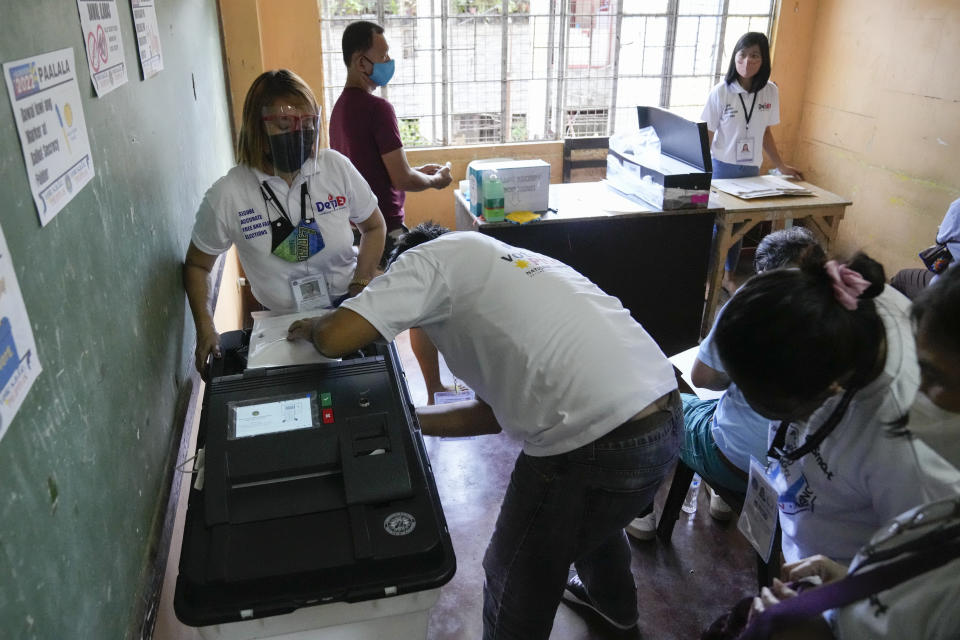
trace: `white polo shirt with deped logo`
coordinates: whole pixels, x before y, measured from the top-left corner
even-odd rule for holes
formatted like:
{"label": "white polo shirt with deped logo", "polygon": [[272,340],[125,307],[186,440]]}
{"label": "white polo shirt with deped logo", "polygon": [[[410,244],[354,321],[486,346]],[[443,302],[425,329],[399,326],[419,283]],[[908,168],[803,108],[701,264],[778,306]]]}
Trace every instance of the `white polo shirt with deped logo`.
{"label": "white polo shirt with deped logo", "polygon": [[408,250],[381,276],[374,279],[362,293],[341,305],[365,317],[387,341],[409,327],[421,326],[442,354],[451,371],[473,389],[492,409],[503,430],[522,439],[524,452],[537,457],[569,452],[604,435],[677,386],[672,366],[656,344],[615,297],[609,296],[574,269],[552,258],[508,245],[477,232],[452,232]]}
{"label": "white polo shirt with deped logo", "polygon": [[[764,88],[755,94],[749,93],[736,81],[731,84],[722,81],[711,90],[701,116],[707,124],[709,130],[715,132],[711,148],[712,157],[725,163],[760,166],[763,158],[762,141],[766,129],[779,123],[779,93],[775,84],[768,81]],[[748,137],[753,139],[755,145],[752,161],[738,161],[738,142]],[[751,111],[749,126],[746,121],[745,104],[747,113]],[[756,94],[756,103],[752,100]]]}
{"label": "white polo shirt with deped logo", "polygon": [[[377,207],[377,201],[368,184],[345,156],[333,150],[321,150],[318,154],[315,171],[302,171],[289,187],[283,179],[244,165],[235,166],[208,190],[198,210],[191,240],[200,251],[217,256],[235,245],[253,294],[260,303],[273,311],[290,312],[297,310],[290,280],[323,273],[331,299],[346,294],[356,266],[356,255],[350,223],[359,224],[366,220]],[[270,225],[281,216],[272,203],[268,206],[260,186],[265,180],[278,198],[295,228],[301,220],[300,187],[306,179],[309,196],[306,201],[323,239],[324,248],[303,262],[289,262],[272,254],[272,235]]]}

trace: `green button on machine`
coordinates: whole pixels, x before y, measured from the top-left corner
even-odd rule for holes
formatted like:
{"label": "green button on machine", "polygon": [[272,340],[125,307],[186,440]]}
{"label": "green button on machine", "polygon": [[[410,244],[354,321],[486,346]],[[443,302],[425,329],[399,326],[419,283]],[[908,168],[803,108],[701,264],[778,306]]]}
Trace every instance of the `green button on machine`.
{"label": "green button on machine", "polygon": [[321,408],[327,408],[332,406],[332,398],[330,392],[324,392],[320,394]]}

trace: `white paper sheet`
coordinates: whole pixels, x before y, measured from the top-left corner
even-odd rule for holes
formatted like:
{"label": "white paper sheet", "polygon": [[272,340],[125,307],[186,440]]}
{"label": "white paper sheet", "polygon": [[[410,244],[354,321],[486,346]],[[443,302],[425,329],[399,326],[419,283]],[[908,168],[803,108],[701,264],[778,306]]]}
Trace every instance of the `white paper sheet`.
{"label": "white paper sheet", "polygon": [[294,321],[305,318],[325,315],[330,310],[308,310],[308,311],[289,314],[278,314],[268,311],[252,313],[254,321],[248,352],[248,369],[267,367],[295,365],[338,361],[326,357],[319,353],[311,342],[304,340],[290,341],[286,339],[289,327]]}

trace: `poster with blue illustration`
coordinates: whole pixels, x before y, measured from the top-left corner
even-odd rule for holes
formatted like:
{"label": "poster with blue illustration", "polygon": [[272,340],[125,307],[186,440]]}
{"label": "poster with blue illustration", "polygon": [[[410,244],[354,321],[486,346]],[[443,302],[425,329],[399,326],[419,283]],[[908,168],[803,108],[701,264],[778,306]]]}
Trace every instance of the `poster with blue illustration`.
{"label": "poster with blue illustration", "polygon": [[2,439],[14,417],[20,408],[34,381],[42,370],[37,354],[32,330],[4,235],[0,228],[0,439]]}

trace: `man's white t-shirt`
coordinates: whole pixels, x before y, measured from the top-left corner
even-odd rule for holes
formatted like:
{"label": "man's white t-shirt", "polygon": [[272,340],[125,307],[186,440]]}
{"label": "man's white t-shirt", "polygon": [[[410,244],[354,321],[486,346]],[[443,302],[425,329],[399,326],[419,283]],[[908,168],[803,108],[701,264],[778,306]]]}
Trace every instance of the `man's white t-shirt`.
{"label": "man's white t-shirt", "polygon": [[[783,555],[787,563],[821,553],[846,565],[882,524],[915,506],[960,493],[960,473],[919,439],[887,433],[910,409],[919,385],[919,369],[909,315],[909,301],[889,285],[874,300],[886,334],[886,359],[883,371],[877,378],[854,396],[840,422],[818,447],[797,461],[780,466],[787,486],[779,495]],[[791,424],[787,431],[786,450],[796,449],[826,420],[840,399],[835,395],[814,412],[806,422]],[[779,422],[770,422],[769,442],[773,441]]]}
{"label": "man's white t-shirt", "polygon": [[[779,123],[779,93],[775,83],[769,82],[756,94],[748,93],[737,81],[730,84],[722,82],[712,88],[700,118],[707,123],[709,130],[715,132],[711,148],[712,157],[725,163],[761,166],[763,157],[762,144],[766,129]],[[738,143],[746,138],[752,138],[754,147],[751,161],[738,161]],[[751,113],[749,126],[746,120],[747,113]]]}
{"label": "man's white t-shirt", "polygon": [[[314,168],[312,162],[308,162],[289,187],[283,179],[243,165],[235,166],[208,190],[198,210],[191,240],[199,250],[210,255],[219,255],[235,244],[253,294],[261,304],[273,311],[290,312],[298,310],[289,281],[305,276],[323,274],[331,297],[339,297],[346,293],[356,267],[356,255],[350,223],[359,224],[368,218],[377,206],[376,198],[368,185],[346,157],[333,150],[321,150],[317,156],[316,170],[307,172],[306,167]],[[301,186],[306,179],[309,196],[305,203],[314,217],[324,243],[324,248],[303,262],[289,262],[272,254],[271,223],[281,218],[277,208],[265,198],[261,188],[263,182],[267,182],[296,228],[301,219]]]}
{"label": "man's white t-shirt", "polygon": [[387,341],[409,327],[420,326],[442,353],[451,371],[469,385],[492,409],[503,430],[522,439],[525,453],[535,456],[555,455],[574,450],[607,433],[677,386],[673,368],[656,344],[617,299],[608,295],[567,265],[528,250],[516,248],[476,232],[452,232],[406,251],[383,275],[373,280],[362,293],[341,305],[365,317]]}

